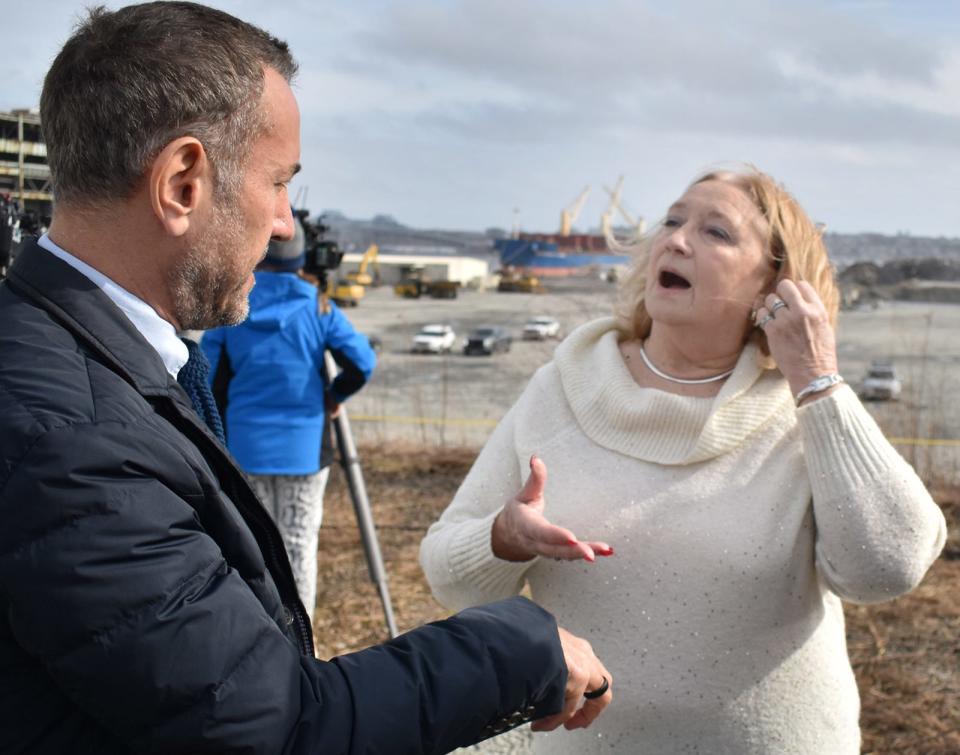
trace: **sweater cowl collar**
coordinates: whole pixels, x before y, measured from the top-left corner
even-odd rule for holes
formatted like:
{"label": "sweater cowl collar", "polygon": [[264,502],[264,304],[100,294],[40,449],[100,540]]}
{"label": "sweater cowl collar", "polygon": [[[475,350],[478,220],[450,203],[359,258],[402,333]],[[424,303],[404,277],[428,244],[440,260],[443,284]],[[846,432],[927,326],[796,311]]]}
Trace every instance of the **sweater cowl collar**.
{"label": "sweater cowl collar", "polygon": [[601,446],[637,459],[667,465],[691,464],[717,457],[738,447],[752,434],[775,418],[792,425],[795,421],[792,398],[787,384],[778,371],[761,367],[758,348],[750,343],[743,350],[735,368],[716,397],[692,398],[638,386],[630,374],[619,350],[620,335],[614,318],[602,318],[579,327],[558,347],[554,359],[569,406],[584,433]]}

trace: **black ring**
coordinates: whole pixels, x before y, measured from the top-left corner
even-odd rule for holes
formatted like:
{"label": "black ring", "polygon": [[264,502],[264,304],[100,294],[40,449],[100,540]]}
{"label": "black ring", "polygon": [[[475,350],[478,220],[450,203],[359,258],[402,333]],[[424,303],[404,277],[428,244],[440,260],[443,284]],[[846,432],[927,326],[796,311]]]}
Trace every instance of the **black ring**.
{"label": "black ring", "polygon": [[594,690],[590,691],[586,691],[583,693],[583,697],[589,700],[595,699],[603,696],[609,689],[609,680],[604,676],[601,686]]}

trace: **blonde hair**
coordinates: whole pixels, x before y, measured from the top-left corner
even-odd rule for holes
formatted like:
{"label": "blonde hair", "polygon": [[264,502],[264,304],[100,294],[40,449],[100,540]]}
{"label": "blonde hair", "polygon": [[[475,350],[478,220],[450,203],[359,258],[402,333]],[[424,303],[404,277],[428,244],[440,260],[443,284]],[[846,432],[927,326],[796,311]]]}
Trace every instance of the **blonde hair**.
{"label": "blonde hair", "polygon": [[[771,177],[749,166],[739,171],[711,171],[693,181],[687,188],[709,181],[723,181],[740,189],[752,200],[766,221],[766,252],[769,257],[772,275],[769,291],[773,291],[779,281],[786,278],[796,281],[804,280],[811,284],[825,305],[831,323],[835,328],[839,306],[839,294],[834,275],[822,237],[822,231],[813,223],[793,196]],[[649,256],[652,242],[663,223],[658,223],[648,234],[626,243],[613,242],[613,246],[633,257],[632,268],[621,284],[616,311],[619,329],[626,338],[644,339],[649,335],[652,322],[644,304]],[[765,335],[761,329],[750,327],[745,342],[756,342],[764,355],[770,355]]]}

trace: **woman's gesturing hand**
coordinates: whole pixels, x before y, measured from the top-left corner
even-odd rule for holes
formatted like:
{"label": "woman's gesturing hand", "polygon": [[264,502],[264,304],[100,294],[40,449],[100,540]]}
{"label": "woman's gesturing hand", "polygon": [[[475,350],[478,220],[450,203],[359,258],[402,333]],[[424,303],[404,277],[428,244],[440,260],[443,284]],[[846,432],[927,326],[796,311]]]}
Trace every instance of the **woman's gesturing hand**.
{"label": "woman's gesturing hand", "polygon": [[835,334],[825,306],[813,287],[806,281],[794,282],[788,279],[782,279],[777,286],[776,292],[768,295],[756,314],[756,323],[766,334],[771,354],[790,385],[791,391],[796,394],[816,378],[837,372],[837,364]]}
{"label": "woman's gesturing hand", "polygon": [[491,538],[493,552],[499,558],[510,561],[527,561],[538,555],[561,560],[574,560],[583,559],[593,562],[597,556],[613,556],[613,550],[607,543],[588,541],[579,541],[571,531],[550,523],[543,514],[545,503],[543,495],[547,474],[545,463],[534,455],[530,461],[531,473],[524,486],[514,499],[506,504],[494,521]]}

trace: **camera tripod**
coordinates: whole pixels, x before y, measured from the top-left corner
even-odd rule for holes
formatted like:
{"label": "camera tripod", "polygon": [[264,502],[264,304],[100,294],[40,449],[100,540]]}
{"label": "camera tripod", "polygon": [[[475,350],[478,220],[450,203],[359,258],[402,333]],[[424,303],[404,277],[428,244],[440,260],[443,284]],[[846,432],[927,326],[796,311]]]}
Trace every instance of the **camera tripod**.
{"label": "camera tripod", "polygon": [[[346,408],[341,405],[338,415],[333,422],[340,462],[346,477],[363,546],[370,578],[378,590],[383,608],[388,631],[391,638],[398,636],[386,574],[355,443],[353,438]],[[324,355],[324,360],[328,381],[332,382],[338,371],[338,366],[328,350]]]}

